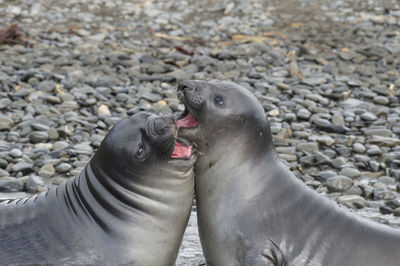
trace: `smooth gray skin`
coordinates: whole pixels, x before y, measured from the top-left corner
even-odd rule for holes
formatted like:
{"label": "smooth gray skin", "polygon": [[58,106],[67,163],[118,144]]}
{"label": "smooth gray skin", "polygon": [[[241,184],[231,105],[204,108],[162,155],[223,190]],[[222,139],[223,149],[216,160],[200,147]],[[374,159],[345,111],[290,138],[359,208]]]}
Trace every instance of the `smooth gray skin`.
{"label": "smooth gray skin", "polygon": [[[199,231],[202,247],[207,263],[212,266],[259,265],[304,265],[311,266],[348,265],[355,266],[400,265],[400,231],[392,228],[362,219],[338,206],[332,201],[316,193],[295,177],[279,159],[274,149],[269,123],[261,105],[252,94],[245,89],[232,83],[222,82],[184,81],[179,84],[178,96],[199,123],[199,127],[192,129],[182,129],[179,134],[197,142],[200,155],[195,165],[195,185]],[[223,97],[224,104],[219,106],[214,99],[218,95]]]}
{"label": "smooth gray skin", "polygon": [[96,153],[81,174],[52,190],[29,198],[0,203],[0,265],[42,264],[67,265],[85,264],[96,265],[174,265],[175,261],[190,214],[194,192],[193,166],[196,158],[194,153],[189,160],[170,158],[176,138],[177,128],[172,118],[150,116],[146,113],[140,113],[119,122],[107,135]]}

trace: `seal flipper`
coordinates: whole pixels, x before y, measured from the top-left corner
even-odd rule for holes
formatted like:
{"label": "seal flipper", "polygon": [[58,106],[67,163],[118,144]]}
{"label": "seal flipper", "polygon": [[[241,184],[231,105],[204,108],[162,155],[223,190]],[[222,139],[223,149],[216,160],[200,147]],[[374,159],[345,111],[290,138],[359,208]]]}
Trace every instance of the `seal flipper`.
{"label": "seal flipper", "polygon": [[283,266],[287,265],[285,262],[285,258],[283,253],[282,252],[279,248],[274,241],[269,238],[268,238],[266,242],[266,246],[264,250],[261,252],[261,256],[262,256],[268,261],[272,263],[272,265],[279,266]]}
{"label": "seal flipper", "polygon": [[242,254],[241,259],[239,257],[240,265],[249,266],[283,266],[287,265],[284,255],[282,252],[273,240],[269,238],[266,239],[265,244],[261,249],[254,249],[247,238],[241,235],[241,241],[245,250]]}

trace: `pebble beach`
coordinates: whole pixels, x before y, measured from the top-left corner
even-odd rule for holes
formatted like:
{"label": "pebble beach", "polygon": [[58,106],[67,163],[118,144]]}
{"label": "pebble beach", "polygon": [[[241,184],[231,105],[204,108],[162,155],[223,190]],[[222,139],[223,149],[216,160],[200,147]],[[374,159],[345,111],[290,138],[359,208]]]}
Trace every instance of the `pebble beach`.
{"label": "pebble beach", "polygon": [[[262,104],[270,121],[276,149],[281,159],[306,185],[359,215],[393,227],[400,227],[400,5],[396,0],[351,1],[347,0],[304,0],[196,1],[192,0],[160,1],[93,0],[89,1],[15,0],[0,0],[0,192],[14,192],[37,193],[45,191],[80,173],[112,126],[123,118],[143,110],[168,115],[180,113],[185,109],[176,96],[176,84],[185,79],[215,79],[234,82],[253,92]],[[175,265],[205,265],[198,237],[195,206]]]}

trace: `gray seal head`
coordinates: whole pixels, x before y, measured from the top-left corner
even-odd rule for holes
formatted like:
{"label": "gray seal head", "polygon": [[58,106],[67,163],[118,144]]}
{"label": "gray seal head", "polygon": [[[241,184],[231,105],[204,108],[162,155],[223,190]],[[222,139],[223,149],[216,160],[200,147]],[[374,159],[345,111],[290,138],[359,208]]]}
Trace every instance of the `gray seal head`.
{"label": "gray seal head", "polygon": [[0,263],[5,265],[38,264],[68,265],[75,264],[106,265],[174,265],[175,261],[190,214],[194,192],[193,166],[196,159],[196,154],[191,144],[183,139],[178,139],[176,122],[170,117],[161,117],[142,112],[118,122],[104,139],[97,151],[80,175],[70,179],[56,188],[29,198],[11,201],[0,202]]}
{"label": "gray seal head", "polygon": [[178,97],[184,103],[186,110],[178,121],[179,135],[198,143],[199,157],[195,165],[195,187],[200,239],[207,262],[210,266],[239,265],[324,265],[371,265],[399,265],[400,257],[400,231],[392,228],[362,219],[339,207],[332,201],[316,193],[295,177],[279,159],[274,148],[269,124],[262,106],[252,94],[243,87],[228,82],[208,81],[182,81],[178,87]]}

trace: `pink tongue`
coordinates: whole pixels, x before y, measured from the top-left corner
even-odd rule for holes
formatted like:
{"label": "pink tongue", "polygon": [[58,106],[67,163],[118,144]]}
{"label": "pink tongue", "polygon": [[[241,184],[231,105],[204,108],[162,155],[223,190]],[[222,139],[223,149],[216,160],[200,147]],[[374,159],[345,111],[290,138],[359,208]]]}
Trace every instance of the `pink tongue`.
{"label": "pink tongue", "polygon": [[176,142],[173,153],[172,152],[171,158],[189,158],[191,154],[192,150],[192,146],[185,146],[182,144],[178,142]]}
{"label": "pink tongue", "polygon": [[179,130],[180,127],[189,128],[190,128],[198,126],[198,123],[193,116],[189,113],[188,115],[181,119],[176,121],[176,123]]}

